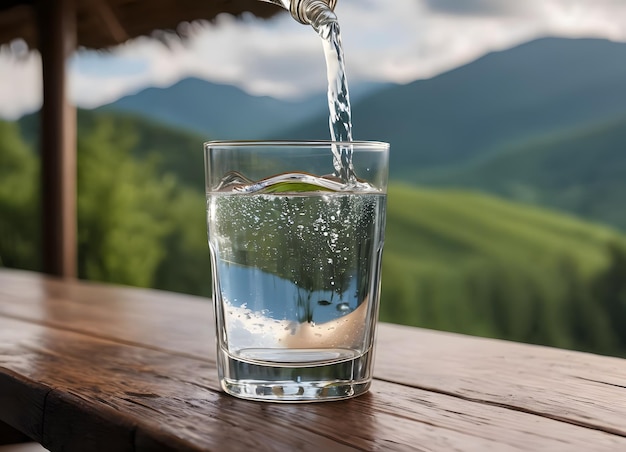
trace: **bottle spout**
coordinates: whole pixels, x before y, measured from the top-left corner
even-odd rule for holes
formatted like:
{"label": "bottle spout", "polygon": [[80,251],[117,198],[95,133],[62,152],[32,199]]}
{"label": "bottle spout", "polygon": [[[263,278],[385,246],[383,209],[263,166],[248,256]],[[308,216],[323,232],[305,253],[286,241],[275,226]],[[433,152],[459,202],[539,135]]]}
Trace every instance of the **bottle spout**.
{"label": "bottle spout", "polygon": [[293,18],[299,22],[305,24],[311,24],[312,25],[316,18],[315,16],[319,16],[320,6],[323,6],[326,11],[332,12],[336,6],[337,0],[260,0],[275,4],[282,7],[290,12]]}

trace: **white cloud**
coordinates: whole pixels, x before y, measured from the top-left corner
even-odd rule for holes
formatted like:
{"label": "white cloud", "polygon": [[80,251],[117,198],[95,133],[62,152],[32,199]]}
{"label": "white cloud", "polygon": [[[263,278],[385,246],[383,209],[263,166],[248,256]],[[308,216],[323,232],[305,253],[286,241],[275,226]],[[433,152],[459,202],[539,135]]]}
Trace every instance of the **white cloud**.
{"label": "white cloud", "polygon": [[[451,7],[468,1],[412,0],[378,1],[362,27],[360,23],[365,14],[359,12],[359,5],[352,2],[339,2],[347,8],[341,16],[346,46],[346,59],[352,78],[381,79],[403,83],[422,78],[427,78],[469,62],[490,51],[501,50],[542,36],[587,37],[602,37],[618,41],[626,41],[626,2],[619,0],[526,0],[512,8],[510,0],[473,0],[455,13]],[[385,46],[371,45],[373,36],[384,41]]]}
{"label": "white cloud", "polygon": [[42,93],[42,89],[40,77],[41,69],[41,60],[38,54],[31,52],[24,56],[16,57],[5,51],[0,53],[0,117],[8,119],[17,119],[25,112],[33,111],[39,108],[41,101]]}
{"label": "white cloud", "polygon": [[[463,8],[459,9],[461,2],[425,0],[339,0],[336,11],[341,21],[349,82],[390,81],[402,83],[432,76],[470,61],[489,51],[503,49],[541,36],[598,37],[626,41],[626,3],[622,0],[525,0],[513,9],[511,0],[464,0]],[[173,41],[170,49],[156,41],[144,38],[137,39],[106,53],[80,52],[71,66],[71,90],[73,99],[82,107],[93,107],[148,86],[167,86],[186,76],[194,76],[214,81],[235,84],[254,94],[282,97],[304,95],[325,89],[325,70],[321,44],[312,30],[283,15],[265,22],[249,16],[240,21],[226,15],[219,18],[213,26],[190,26],[192,38],[185,42]],[[14,118],[39,106],[41,95],[39,58],[33,53],[21,61],[0,53],[0,117]]]}

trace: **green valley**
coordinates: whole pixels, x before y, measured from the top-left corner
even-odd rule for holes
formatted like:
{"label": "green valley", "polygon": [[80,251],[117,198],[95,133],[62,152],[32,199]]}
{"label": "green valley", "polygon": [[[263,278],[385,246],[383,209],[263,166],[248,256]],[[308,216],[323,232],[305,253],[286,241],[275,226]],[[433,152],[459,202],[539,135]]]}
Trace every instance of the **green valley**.
{"label": "green valley", "polygon": [[[626,260],[626,238],[614,230],[546,210],[498,199],[484,194],[443,189],[424,189],[392,182],[389,192],[387,232],[383,263],[382,320],[439,329],[621,355],[626,351],[626,339],[618,332],[626,330],[626,290],[621,278]],[[79,180],[79,270],[81,278],[207,295],[211,289],[204,209],[201,139],[136,117],[87,112],[81,112],[78,156]],[[19,123],[0,123],[0,257],[4,266],[39,269],[37,156],[33,150],[33,139],[24,140],[19,134],[28,134],[28,119]]]}

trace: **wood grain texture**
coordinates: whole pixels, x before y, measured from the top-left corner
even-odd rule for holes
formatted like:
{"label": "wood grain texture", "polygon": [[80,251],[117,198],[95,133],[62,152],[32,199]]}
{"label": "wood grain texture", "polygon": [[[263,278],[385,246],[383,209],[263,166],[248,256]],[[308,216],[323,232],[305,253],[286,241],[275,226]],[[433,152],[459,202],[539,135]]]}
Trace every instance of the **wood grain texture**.
{"label": "wood grain texture", "polygon": [[626,450],[626,360],[384,324],[379,328],[375,381],[369,394],[350,401],[301,405],[264,404],[239,400],[222,394],[217,383],[211,308],[206,299],[167,293],[76,282],[62,282],[31,273],[0,270],[0,419],[26,432],[52,450],[241,450],[312,449],[348,450]]}
{"label": "wood grain texture", "polygon": [[[40,400],[34,406],[44,405],[43,414],[25,416],[31,423],[36,416],[41,416],[41,443],[51,450],[80,451],[177,449],[200,450],[268,450],[287,449],[316,450],[320,448],[335,450],[405,450],[411,448],[430,450],[515,450],[521,445],[528,449],[547,448],[554,450],[589,449],[610,451],[626,447],[625,438],[499,407],[490,407],[458,398],[377,380],[368,395],[349,401],[320,404],[296,405],[255,403],[236,399],[222,394],[217,385],[214,366],[209,362],[109,341],[16,320],[0,318],[0,344],[14,341],[11,358],[3,359],[0,372],[37,382]],[[9,413],[0,407],[0,418],[12,417],[22,412],[30,413],[29,403]],[[0,385],[0,394],[4,395],[4,385]],[[7,355],[3,346],[0,356]]]}
{"label": "wood grain texture", "polygon": [[378,345],[382,352],[377,356],[376,377],[386,380],[494,405],[503,406],[621,435],[626,437],[626,360],[552,348],[494,340],[381,324]]}
{"label": "wood grain texture", "polygon": [[215,329],[210,299],[154,290],[142,290],[118,286],[46,278],[34,273],[11,270],[0,270],[0,315],[36,322],[69,330],[86,333],[96,337],[109,338],[199,358],[209,358],[215,361]]}

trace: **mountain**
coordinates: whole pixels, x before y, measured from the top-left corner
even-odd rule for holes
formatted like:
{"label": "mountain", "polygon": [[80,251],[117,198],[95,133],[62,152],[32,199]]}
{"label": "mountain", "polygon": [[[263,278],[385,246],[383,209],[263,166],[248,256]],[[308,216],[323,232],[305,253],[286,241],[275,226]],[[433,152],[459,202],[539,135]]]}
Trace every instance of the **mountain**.
{"label": "mountain", "polygon": [[[401,86],[393,86],[354,102],[352,106],[355,138],[390,141],[392,147],[391,164],[392,176],[411,180],[415,169],[426,166],[441,166],[458,164],[479,156],[497,153],[509,145],[539,135],[604,121],[626,113],[626,44],[599,39],[577,39],[543,38],[503,51],[490,53],[469,64],[427,80],[420,80]],[[294,128],[287,128],[281,135],[292,138],[323,138],[327,136],[324,119],[321,115]]]}
{"label": "mountain", "polygon": [[525,202],[539,204],[571,212],[583,217],[607,223],[626,230],[626,210],[623,203],[626,198],[626,116],[605,123],[566,133],[555,134],[514,146],[495,156],[454,168],[417,172],[415,177],[421,183],[437,186],[458,187],[477,189]]}
{"label": "mountain", "polygon": [[[313,116],[326,114],[327,108],[326,93],[320,93],[298,100],[281,100],[266,96],[253,96],[234,86],[213,83],[195,78],[187,78],[167,88],[148,88],[136,94],[124,97],[115,102],[100,108],[100,110],[133,113],[174,126],[186,129],[203,135],[207,139],[237,139],[282,138],[278,132],[308,119]],[[390,85],[374,83],[362,83],[355,88],[355,99]]]}
{"label": "mountain", "polygon": [[[427,167],[444,167],[463,164],[476,158],[493,155],[516,144],[539,136],[605,122],[626,114],[626,44],[599,39],[544,38],[503,51],[491,53],[471,63],[427,80],[420,80],[404,85],[369,84],[352,86],[354,138],[386,140],[392,144],[391,177],[415,182],[415,170]],[[103,107],[104,111],[134,113],[168,125],[194,131],[205,139],[328,139],[326,101],[324,93],[302,100],[289,102],[266,97],[251,96],[235,87],[210,83],[199,79],[186,79],[168,88],[151,88]]]}

